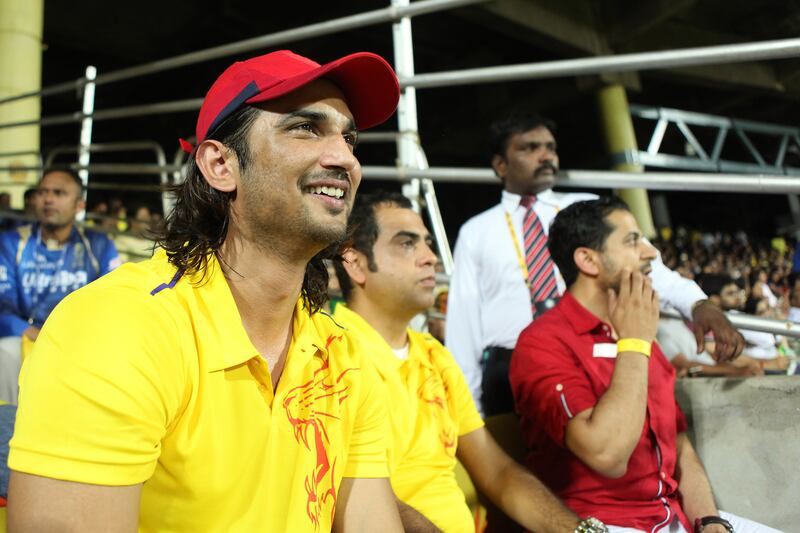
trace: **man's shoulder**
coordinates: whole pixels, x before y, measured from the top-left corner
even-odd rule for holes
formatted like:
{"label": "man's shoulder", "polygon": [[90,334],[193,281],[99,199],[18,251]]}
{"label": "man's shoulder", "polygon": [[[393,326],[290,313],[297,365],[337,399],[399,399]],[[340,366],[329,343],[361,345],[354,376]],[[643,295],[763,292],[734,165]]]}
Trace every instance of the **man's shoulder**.
{"label": "man's shoulder", "polygon": [[[105,312],[124,316],[136,307],[146,308],[150,311],[172,307],[169,302],[174,301],[176,291],[165,291],[164,289],[175,287],[180,279],[174,268],[171,269],[153,260],[136,263],[127,263],[68,295],[61,304],[68,307],[86,308],[94,313]],[[159,320],[154,315],[153,320]]]}
{"label": "man's shoulder", "polygon": [[521,332],[518,343],[534,344],[543,347],[562,342],[577,337],[572,324],[567,316],[557,307],[555,307],[537,318],[532,322]]}
{"label": "man's shoulder", "polygon": [[113,241],[109,235],[103,232],[86,228],[80,230],[92,246],[104,246],[113,245]]}
{"label": "man's shoulder", "polygon": [[344,325],[341,320],[325,311],[320,310],[310,314],[308,325],[313,328],[316,335],[324,344],[324,348],[335,355],[334,360],[338,363],[353,363],[361,360],[364,354],[358,333]]}
{"label": "man's shoulder", "polygon": [[490,208],[475,215],[468,219],[462,226],[460,230],[460,234],[463,235],[467,233],[479,233],[487,230],[487,223],[498,220],[502,217],[503,209],[502,204],[498,203]]}
{"label": "man's shoulder", "polygon": [[6,230],[0,232],[0,242],[4,245],[11,244],[16,245],[21,239],[27,239],[33,234],[33,226],[29,224]]}
{"label": "man's shoulder", "polygon": [[443,344],[430,334],[408,329],[409,343],[409,352],[415,352],[421,356],[427,358],[431,364],[438,368],[440,371],[450,367],[459,367],[453,355]]}
{"label": "man's shoulder", "polygon": [[539,200],[545,203],[550,204],[560,209],[566,208],[570,205],[581,201],[594,200],[599,198],[598,194],[591,193],[569,192],[557,192],[551,190],[539,195]]}

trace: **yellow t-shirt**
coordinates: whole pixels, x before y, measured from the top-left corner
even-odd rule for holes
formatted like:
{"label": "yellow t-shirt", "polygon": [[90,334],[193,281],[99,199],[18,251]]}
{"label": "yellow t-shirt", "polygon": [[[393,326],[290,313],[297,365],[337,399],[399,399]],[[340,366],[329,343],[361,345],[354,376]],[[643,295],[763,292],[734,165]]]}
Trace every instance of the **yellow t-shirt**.
{"label": "yellow t-shirt", "polygon": [[294,312],[292,340],[285,366],[274,395],[268,367],[248,338],[225,277],[213,258],[205,281],[178,275],[161,251],[151,260],[124,266],[67,297],[51,314],[22,370],[20,402],[8,464],[14,470],[47,477],[85,483],[116,486],[143,483],[139,531],[220,532],[330,531],[341,477],[386,477],[385,394],[372,364],[365,361],[342,329],[328,315],[306,313],[300,301]]}
{"label": "yellow t-shirt", "polygon": [[484,426],[483,422],[475,406],[462,372],[448,350],[430,335],[408,330],[409,348],[406,360],[398,358],[379,333],[361,317],[343,304],[338,304],[333,317],[346,328],[354,333],[364,352],[372,359],[386,387],[386,395],[389,402],[389,422],[391,426],[391,441],[388,453],[391,483],[397,497],[420,512],[446,533],[474,532],[474,521],[454,473],[458,438]]}

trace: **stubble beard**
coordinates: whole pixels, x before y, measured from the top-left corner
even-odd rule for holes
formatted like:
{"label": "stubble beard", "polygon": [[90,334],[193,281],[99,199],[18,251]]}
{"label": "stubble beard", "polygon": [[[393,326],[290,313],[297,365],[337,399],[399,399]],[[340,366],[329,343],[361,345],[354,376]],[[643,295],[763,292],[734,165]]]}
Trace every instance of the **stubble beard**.
{"label": "stubble beard", "polygon": [[[622,272],[622,268],[616,268],[616,265],[608,258],[605,255],[601,257],[604,269],[615,272],[610,276],[609,276],[604,284],[604,289],[611,289],[617,294],[619,294],[621,284]],[[639,271],[643,276],[648,276],[651,269],[651,265],[649,262],[639,266]]]}
{"label": "stubble beard", "polygon": [[[298,209],[290,211],[280,204],[280,192],[251,182],[243,203],[245,209],[242,218],[249,239],[258,247],[270,252],[303,249],[312,256],[325,249],[333,246],[338,248],[339,244],[344,241],[347,235],[346,221],[352,208],[351,204],[346,205],[341,222],[329,223],[318,220],[305,202],[301,201]],[[303,196],[303,184],[318,176],[304,175],[299,181],[298,186]]]}
{"label": "stubble beard", "polygon": [[51,222],[45,221],[39,221],[42,228],[49,232],[54,232],[71,226],[72,222],[68,220],[64,222],[60,221],[55,221]]}

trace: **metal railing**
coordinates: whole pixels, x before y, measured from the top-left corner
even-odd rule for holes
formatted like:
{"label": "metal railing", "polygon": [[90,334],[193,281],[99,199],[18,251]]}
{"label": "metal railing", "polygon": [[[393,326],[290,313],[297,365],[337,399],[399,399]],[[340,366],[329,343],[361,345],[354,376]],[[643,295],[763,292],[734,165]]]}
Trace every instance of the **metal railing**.
{"label": "metal railing", "polygon": [[[406,0],[394,0],[390,7],[287,30],[98,75],[88,72],[85,77],[1,99],[0,105],[35,96],[46,96],[148,75],[213,59],[385,22],[395,22],[394,31],[396,66],[403,89],[403,96],[398,113],[401,118],[399,132],[365,134],[364,139],[397,141],[401,164],[400,168],[371,166],[364,167],[365,177],[409,182],[408,192],[417,200],[422,197],[433,213],[431,219],[439,247],[449,252],[433,182],[498,183],[490,169],[429,168],[418,139],[416,119],[415,90],[478,83],[488,83],[643,70],[647,70],[794,57],[800,56],[800,39],[791,39],[564,60],[420,74],[414,72],[409,17],[480,3],[486,0],[422,0],[410,3]],[[723,190],[731,192],[798,193],[800,188],[793,180],[777,176],[759,175],[755,176],[717,175],[712,183],[689,174],[663,173],[632,174],[613,172],[576,170],[563,173],[558,186],[588,188],[644,187],[655,190]],[[97,110],[85,104],[82,111],[38,119],[0,124],[0,129],[37,124],[42,126],[82,122],[84,130],[95,121],[119,119],[135,116],[191,111],[200,108],[201,98]],[[81,135],[80,162],[67,165],[76,170],[100,174],[130,173],[159,174],[164,185],[170,173],[176,182],[181,176],[183,156],[177,152],[171,165],[166,163],[162,152],[156,165],[135,163],[87,164],[89,154],[93,151],[89,135]],[[104,184],[88,183],[88,189],[118,187],[127,190],[163,190],[163,186]],[[758,327],[776,326],[755,322]],[[47,164],[25,168],[40,169]],[[409,142],[416,138],[416,148]],[[733,319],[740,323],[743,317]]]}
{"label": "metal railing", "polygon": [[[397,7],[393,6],[282,31],[156,61],[99,75],[94,81],[97,85],[101,85],[165,71],[206,61],[301,40],[393,21],[406,17],[411,17],[433,13],[482,2],[487,0],[421,0],[405,7]],[[0,99],[0,105],[29,97],[53,95],[73,91],[83,86],[87,79],[83,77],[74,80],[53,85],[37,91],[31,91]]]}
{"label": "metal railing", "polygon": [[[94,144],[71,146],[58,146],[50,150],[45,157],[44,168],[49,168],[53,166],[53,162],[58,155],[84,151],[96,153],[104,153],[138,151],[154,152],[161,182],[161,187],[157,187],[145,189],[163,193],[166,187],[171,184],[170,171],[166,163],[166,156],[161,145],[153,141],[130,141],[125,142]],[[92,171],[98,174],[97,168],[102,165],[91,165],[80,162],[75,166],[77,170],[88,172]],[[172,205],[166,194],[162,194],[162,209],[166,214]],[[125,169],[132,165],[126,164]],[[88,188],[88,182],[84,185]]]}
{"label": "metal railing", "polygon": [[[800,338],[800,324],[789,321],[784,321],[739,313],[733,313],[727,312],[726,315],[732,325],[739,329],[765,332],[795,338]],[[661,316],[667,318],[684,320],[684,317],[678,313],[673,311],[662,311]]]}
{"label": "metal railing", "polygon": [[[617,163],[631,163],[664,168],[706,171],[788,175],[800,176],[800,168],[785,165],[788,151],[800,152],[800,129],[779,125],[698,113],[668,108],[659,108],[631,105],[630,110],[633,117],[648,121],[656,121],[646,151],[629,151],[618,155]],[[668,129],[677,130],[684,145],[693,155],[669,153],[664,150],[663,142]],[[723,153],[730,144],[731,137],[738,140],[751,161],[737,161],[723,158]],[[706,132],[713,133],[713,142],[711,146],[700,141],[692,127],[701,128]],[[771,140],[769,148],[773,155],[755,145],[752,138],[753,134]]]}
{"label": "metal railing", "polygon": [[423,74],[400,79],[401,86],[413,86],[417,89],[443,87],[481,83],[495,83],[525,79],[541,79],[595,74],[653,70],[711,64],[738,63],[759,60],[800,57],[800,38],[750,43],[700,47],[663,51],[636,53],[510,65]]}
{"label": "metal railing", "polygon": [[[635,173],[612,171],[568,170],[559,172],[555,187],[590,189],[642,188],[669,191],[720,191],[738,193],[754,193],[777,194],[800,193],[800,178],[765,175],[717,174],[709,180],[709,174],[703,173],[673,172],[645,172]],[[428,179],[434,182],[449,183],[498,184],[499,181],[491,169],[464,167],[433,167],[425,169],[415,169],[384,166],[364,166],[363,171],[365,179],[394,180],[404,182],[414,179]]]}

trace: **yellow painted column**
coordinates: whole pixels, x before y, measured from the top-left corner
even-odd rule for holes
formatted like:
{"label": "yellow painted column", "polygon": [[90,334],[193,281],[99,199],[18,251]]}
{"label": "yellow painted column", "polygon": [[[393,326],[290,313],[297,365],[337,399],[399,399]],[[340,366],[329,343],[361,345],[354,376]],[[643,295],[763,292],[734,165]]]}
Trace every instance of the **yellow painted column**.
{"label": "yellow painted column", "polygon": [[[628,150],[638,150],[637,143],[630,114],[625,88],[619,84],[611,84],[600,89],[597,94],[598,107],[607,150],[610,155],[620,154]],[[623,189],[616,192],[630,207],[642,231],[647,237],[652,238],[656,235],[646,189]],[[643,172],[643,166],[629,163],[618,163],[613,166],[613,170],[625,172]]]}
{"label": "yellow painted column", "polygon": [[[38,91],[41,87],[42,38],[43,24],[43,0],[0,0],[0,100],[23,92]],[[40,164],[40,129],[37,125],[9,128],[0,128],[0,154],[29,152],[17,155],[0,155],[0,167],[30,167]],[[12,196],[12,206],[22,208],[24,190],[38,180],[39,172],[22,170],[14,171],[0,170],[0,191],[9,191]],[[0,123],[6,123],[40,119],[40,98],[37,96],[0,104]]]}

